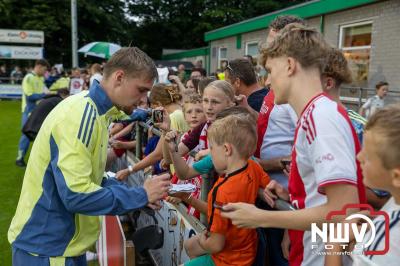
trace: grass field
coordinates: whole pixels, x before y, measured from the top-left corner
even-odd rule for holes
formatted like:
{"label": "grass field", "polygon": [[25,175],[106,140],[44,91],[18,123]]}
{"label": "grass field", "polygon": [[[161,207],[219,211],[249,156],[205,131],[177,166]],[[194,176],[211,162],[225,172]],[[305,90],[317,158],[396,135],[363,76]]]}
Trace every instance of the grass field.
{"label": "grass field", "polygon": [[21,105],[21,101],[0,101],[0,265],[11,266],[11,249],[7,239],[7,233],[10,223],[15,211],[19,197],[25,168],[20,168],[15,165],[15,161],[17,150],[18,141],[20,136],[20,129],[21,113],[20,109]]}

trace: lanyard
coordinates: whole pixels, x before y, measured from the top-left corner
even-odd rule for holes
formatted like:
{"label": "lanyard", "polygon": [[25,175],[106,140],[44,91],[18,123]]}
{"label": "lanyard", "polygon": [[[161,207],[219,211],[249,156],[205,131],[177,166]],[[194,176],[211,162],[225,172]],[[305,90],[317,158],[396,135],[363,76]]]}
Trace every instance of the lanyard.
{"label": "lanyard", "polygon": [[216,185],[212,191],[212,207],[211,214],[209,218],[208,226],[207,227],[207,231],[210,231],[213,221],[215,211],[214,202],[215,204],[218,189],[231,177],[245,170],[248,166],[248,164],[245,165],[245,166],[225,176],[223,181]]}

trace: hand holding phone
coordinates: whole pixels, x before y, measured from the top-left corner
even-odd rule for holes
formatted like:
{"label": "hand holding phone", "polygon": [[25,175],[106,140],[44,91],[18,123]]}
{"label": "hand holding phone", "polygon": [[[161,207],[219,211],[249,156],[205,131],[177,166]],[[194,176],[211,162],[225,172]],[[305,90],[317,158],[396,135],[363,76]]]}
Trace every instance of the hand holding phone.
{"label": "hand holding phone", "polygon": [[227,211],[222,208],[227,204],[224,204],[220,202],[216,202],[218,201],[214,202],[213,206],[215,209],[219,209],[221,212],[225,212]]}
{"label": "hand holding phone", "polygon": [[152,119],[153,123],[162,123],[164,119],[163,114],[163,110],[152,110]]}
{"label": "hand holding phone", "polygon": [[282,169],[285,173],[285,170],[288,174],[290,172],[291,164],[291,160],[287,159],[282,159],[280,162],[282,166],[283,169]]}
{"label": "hand holding phone", "polygon": [[290,166],[291,162],[291,160],[283,159],[280,161],[283,166],[285,167]]}

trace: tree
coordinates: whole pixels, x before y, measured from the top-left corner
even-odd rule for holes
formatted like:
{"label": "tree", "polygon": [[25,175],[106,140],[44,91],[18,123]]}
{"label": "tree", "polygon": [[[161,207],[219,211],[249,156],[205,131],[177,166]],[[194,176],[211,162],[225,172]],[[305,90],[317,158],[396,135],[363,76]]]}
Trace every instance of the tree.
{"label": "tree", "polygon": [[[93,41],[103,41],[114,42],[124,46],[134,45],[139,47],[156,59],[161,57],[162,48],[174,48],[187,49],[205,46],[204,37],[205,32],[288,6],[303,1],[295,0],[190,0],[100,0],[77,0],[78,24],[78,47]],[[71,33],[70,0],[1,0],[0,5],[0,24],[2,28],[29,30],[43,30],[45,35],[45,57],[52,63],[62,63],[67,67],[71,65]]]}
{"label": "tree", "polygon": [[[3,0],[0,4],[0,24],[2,28],[12,29],[33,30],[40,30],[44,31],[45,37],[45,56],[52,64],[57,63],[62,63],[68,67],[71,66],[71,32],[70,1],[62,0],[51,1],[43,0]],[[125,16],[124,3],[120,1],[110,0],[77,0],[78,20],[78,47],[82,46],[87,43],[94,41],[110,41],[119,43],[123,45],[128,45],[128,35],[129,21]]]}
{"label": "tree", "polygon": [[273,11],[304,1],[254,0],[194,0],[190,1],[174,0],[136,0],[128,2],[128,8],[130,16],[135,18],[137,24],[130,29],[134,38],[134,44],[142,48],[154,58],[160,58],[161,54],[162,48],[176,48],[187,49],[205,46],[204,37],[205,32]]}

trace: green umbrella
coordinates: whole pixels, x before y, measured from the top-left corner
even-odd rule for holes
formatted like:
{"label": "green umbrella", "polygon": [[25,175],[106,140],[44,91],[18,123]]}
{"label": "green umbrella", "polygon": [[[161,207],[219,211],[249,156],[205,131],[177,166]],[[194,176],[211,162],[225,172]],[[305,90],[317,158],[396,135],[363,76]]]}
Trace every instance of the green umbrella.
{"label": "green umbrella", "polygon": [[93,42],[88,44],[87,44],[78,50],[78,52],[83,53],[86,55],[89,55],[102,58],[109,59],[112,55],[113,54],[121,48],[121,46],[117,44],[105,42]]}

